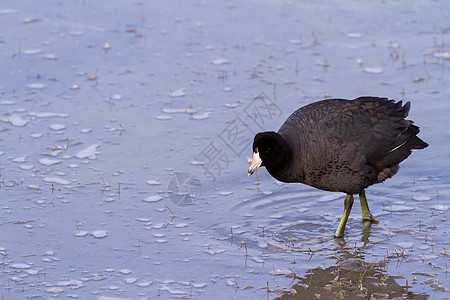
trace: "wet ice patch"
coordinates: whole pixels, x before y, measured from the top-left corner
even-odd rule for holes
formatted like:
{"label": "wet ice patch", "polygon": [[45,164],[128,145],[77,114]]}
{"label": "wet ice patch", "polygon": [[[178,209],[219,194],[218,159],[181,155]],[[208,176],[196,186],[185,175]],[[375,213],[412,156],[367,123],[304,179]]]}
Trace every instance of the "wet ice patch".
{"label": "wet ice patch", "polygon": [[77,237],[83,237],[88,235],[90,233],[87,231],[77,231],[74,235]]}
{"label": "wet ice patch", "polygon": [[7,100],[2,100],[1,102],[0,100],[0,105],[13,105],[17,103],[15,101]]}
{"label": "wet ice patch", "polygon": [[91,235],[96,238],[105,238],[108,234],[108,232],[104,230],[96,230],[92,232]]}
{"label": "wet ice patch", "polygon": [[163,227],[167,224],[163,223],[159,223],[152,226],[154,227],[152,228],[156,229],[160,229],[165,228]]}
{"label": "wet ice patch", "polygon": [[65,125],[54,123],[56,124],[52,124],[48,127],[52,130],[55,131],[59,131],[65,129],[66,127]]}
{"label": "wet ice patch", "polygon": [[21,157],[14,158],[13,161],[14,162],[18,163],[22,163],[26,162],[27,157],[25,156],[19,156]]}
{"label": "wet ice patch", "polygon": [[129,278],[125,279],[125,282],[128,284],[132,284],[136,282],[137,282],[138,278]]}
{"label": "wet ice patch", "polygon": [[39,274],[40,270],[38,269],[27,269],[25,272],[29,275],[35,275]]}
{"label": "wet ice patch", "polygon": [[169,116],[157,116],[156,119],[161,120],[168,120],[173,119]]}
{"label": "wet ice patch", "polygon": [[24,50],[20,53],[27,55],[33,55],[42,53],[44,51],[41,49],[26,49]]}
{"label": "wet ice patch", "polygon": [[160,181],[156,180],[148,180],[146,183],[150,185],[160,185],[161,183]]}
{"label": "wet ice patch", "polygon": [[70,184],[70,181],[63,179],[55,177],[45,177],[43,178],[44,182],[50,183],[54,183],[63,185],[67,185]]}
{"label": "wet ice patch", "polygon": [[368,67],[363,70],[367,73],[376,74],[381,74],[383,71],[383,69],[379,66],[375,67]]}
{"label": "wet ice patch", "polygon": [[234,103],[226,103],[224,106],[228,108],[232,108],[233,109],[240,105],[241,104],[236,102]]}
{"label": "wet ice patch", "polygon": [[263,241],[259,241],[258,243],[258,247],[264,249],[268,247],[269,245],[267,242]]}
{"label": "wet ice patch", "polygon": [[65,281],[61,281],[56,284],[56,285],[60,287],[75,286],[81,286],[81,283],[75,280],[67,280]]}
{"label": "wet ice patch", "polygon": [[175,297],[180,297],[187,296],[188,294],[186,291],[170,288],[168,286],[164,286],[160,288],[160,290],[164,290],[169,292],[169,294],[173,295]]}
{"label": "wet ice patch", "polygon": [[191,119],[196,120],[201,120],[208,119],[210,117],[211,113],[212,112],[204,112],[202,113],[198,113],[191,116]]}
{"label": "wet ice patch", "polygon": [[273,214],[268,217],[275,219],[279,219],[283,218],[284,215],[280,213],[276,214]]}
{"label": "wet ice patch", "polygon": [[205,162],[196,160],[194,160],[190,162],[190,164],[196,166],[205,165]]}
{"label": "wet ice patch", "polygon": [[186,223],[178,223],[180,224],[176,224],[175,227],[178,228],[184,228],[188,226],[188,224]]}
{"label": "wet ice patch", "polygon": [[347,37],[352,38],[358,39],[362,37],[362,34],[360,33],[354,32],[350,32],[352,33],[348,33],[347,36]]}
{"label": "wet ice patch", "polygon": [[113,100],[117,100],[118,101],[122,99],[122,95],[118,94],[115,94],[111,96],[112,101]]}
{"label": "wet ice patch", "polygon": [[279,268],[274,269],[269,272],[272,275],[286,275],[292,273],[292,271],[288,269],[279,267]]}
{"label": "wet ice patch", "polygon": [[32,165],[21,165],[18,167],[22,170],[29,170],[33,169],[34,166]]}
{"label": "wet ice patch", "polygon": [[176,90],[169,93],[169,96],[173,98],[184,97],[186,94],[184,90],[185,89],[178,89],[180,90]]}
{"label": "wet ice patch", "polygon": [[28,114],[31,116],[33,116],[39,118],[47,118],[56,117],[67,118],[71,115],[62,113],[42,112],[38,112],[40,113],[34,112],[32,112]]}
{"label": "wet ice patch", "polygon": [[443,205],[444,204],[440,205],[434,205],[429,208],[440,211],[446,211],[448,210],[448,206],[447,205]]}
{"label": "wet ice patch", "polygon": [[423,177],[415,179],[417,181],[426,181],[430,180],[430,177]]}
{"label": "wet ice patch", "polygon": [[43,55],[44,60],[45,59],[52,60],[56,60],[57,58],[56,54],[47,54]]}
{"label": "wet ice patch", "polygon": [[413,196],[413,200],[418,201],[427,201],[431,200],[431,197],[427,196],[422,196],[416,195],[418,196]]}
{"label": "wet ice patch", "polygon": [[398,246],[402,248],[407,249],[412,248],[413,244],[412,242],[400,242],[396,244]]}
{"label": "wet ice patch", "polygon": [[194,234],[190,232],[182,232],[178,234],[181,236],[191,236]]}
{"label": "wet ice patch", "polygon": [[32,84],[28,84],[27,87],[31,89],[43,89],[47,86],[45,84],[39,83],[30,83]]}
{"label": "wet ice patch", "polygon": [[136,284],[138,287],[142,287],[144,288],[149,286],[154,282],[152,281],[145,281],[147,282],[143,282]]}
{"label": "wet ice patch", "polygon": [[60,152],[61,154],[62,150],[59,150],[55,149],[51,152],[46,154],[48,156],[55,157],[59,155]]}
{"label": "wet ice patch", "polygon": [[223,58],[219,58],[212,61],[213,66],[214,65],[221,65],[230,64],[232,63],[231,60],[230,60]]}
{"label": "wet ice patch", "polygon": [[230,279],[229,278],[226,282],[227,285],[230,286],[237,286],[237,284],[234,280]]}
{"label": "wet ice patch", "polygon": [[143,200],[145,202],[151,203],[156,202],[157,202],[163,199],[161,196],[155,195],[153,196],[151,196]]}
{"label": "wet ice patch", "polygon": [[11,265],[11,268],[18,269],[27,269],[31,268],[31,265],[24,263],[15,263]]}
{"label": "wet ice patch", "polygon": [[83,159],[87,158],[90,159],[96,159],[96,154],[98,154],[99,153],[95,150],[99,147],[99,144],[94,144],[82,150],[77,154],[75,156],[76,158]]}
{"label": "wet ice patch", "polygon": [[47,158],[41,158],[43,159],[39,159],[38,162],[43,165],[48,166],[49,166],[61,163],[61,161],[59,160]]}
{"label": "wet ice patch", "polygon": [[231,191],[222,191],[218,193],[219,195],[223,196],[227,196],[233,194],[233,192]]}
{"label": "wet ice patch", "polygon": [[434,56],[438,58],[442,58],[445,59],[450,60],[450,52],[437,52],[433,54],[435,55]]}
{"label": "wet ice patch", "polygon": [[162,111],[164,113],[170,114],[181,113],[186,113],[190,114],[195,113],[195,110],[191,108],[183,108],[177,109],[167,108],[163,108]]}
{"label": "wet ice patch", "polygon": [[0,121],[7,123],[9,123],[14,126],[19,127],[25,126],[28,122],[27,120],[22,119],[22,117],[18,115],[12,115],[6,118],[1,118]]}
{"label": "wet ice patch", "polygon": [[401,46],[400,45],[398,42],[394,41],[392,42],[390,42],[389,46],[392,48],[397,49]]}
{"label": "wet ice patch", "polygon": [[136,218],[137,221],[144,222],[149,222],[152,220],[149,218]]}
{"label": "wet ice patch", "polygon": [[52,294],[59,294],[63,292],[64,290],[63,288],[59,287],[52,287],[45,290],[45,291]]}

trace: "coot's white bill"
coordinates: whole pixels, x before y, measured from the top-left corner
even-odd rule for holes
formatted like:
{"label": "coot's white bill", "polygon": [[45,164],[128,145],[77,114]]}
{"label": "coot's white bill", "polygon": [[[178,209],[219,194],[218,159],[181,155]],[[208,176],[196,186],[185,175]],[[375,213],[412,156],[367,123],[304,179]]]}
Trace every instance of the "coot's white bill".
{"label": "coot's white bill", "polygon": [[248,176],[250,176],[261,166],[262,162],[262,161],[259,155],[259,152],[255,152],[253,155],[253,158],[248,171]]}

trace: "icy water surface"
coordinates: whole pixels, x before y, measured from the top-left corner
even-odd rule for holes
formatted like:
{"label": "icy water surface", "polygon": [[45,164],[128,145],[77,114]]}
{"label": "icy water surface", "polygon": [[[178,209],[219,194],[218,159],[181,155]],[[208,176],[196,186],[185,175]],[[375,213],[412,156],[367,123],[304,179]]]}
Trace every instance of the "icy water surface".
{"label": "icy water surface", "polygon": [[[449,250],[449,132],[449,6],[447,1],[123,1],[7,1],[0,2],[0,292],[3,299],[41,298],[120,299],[180,298],[185,299],[301,299],[315,297],[329,299],[357,297],[381,299],[399,297],[422,299],[450,298],[448,272]],[[395,177],[366,191],[372,212],[382,222],[364,229],[356,200],[344,240],[331,239],[342,213],[344,194],[320,191],[301,184],[283,184],[276,181],[262,168],[255,177],[246,177],[253,135],[261,130],[277,130],[290,113],[301,106],[328,97],[354,98],[365,94],[412,101],[411,117],[422,129],[420,136],[431,146],[410,156]]]}

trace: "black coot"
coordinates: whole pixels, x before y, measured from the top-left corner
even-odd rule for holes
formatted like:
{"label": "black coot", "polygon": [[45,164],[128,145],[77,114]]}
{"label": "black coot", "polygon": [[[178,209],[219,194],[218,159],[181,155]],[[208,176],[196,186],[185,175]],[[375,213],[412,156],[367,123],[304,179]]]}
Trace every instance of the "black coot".
{"label": "black coot", "polygon": [[343,237],[345,226],[353,204],[353,194],[359,194],[362,212],[363,221],[377,223],[378,221],[370,212],[365,195],[364,189],[373,184],[382,182],[396,174],[399,169],[399,163],[410,155],[411,151],[425,148],[429,145],[416,136],[419,132],[419,128],[406,118],[410,108],[410,101],[402,106],[402,101],[396,102],[387,98],[369,97],[361,97],[353,100],[337,99],[322,100],[303,107],[294,112],[281,127],[278,132],[264,132],[256,134],[253,145],[253,159],[248,172],[250,176],[260,166],[264,166],[273,177],[282,182],[300,182],[324,190],[346,193],[345,208],[334,237]]}

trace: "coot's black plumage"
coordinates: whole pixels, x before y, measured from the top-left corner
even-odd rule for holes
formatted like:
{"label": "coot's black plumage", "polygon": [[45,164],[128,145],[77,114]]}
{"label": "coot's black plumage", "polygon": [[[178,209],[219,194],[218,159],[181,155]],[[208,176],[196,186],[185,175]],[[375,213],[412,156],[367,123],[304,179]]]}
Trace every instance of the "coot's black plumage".
{"label": "coot's black plumage", "polygon": [[402,106],[402,101],[396,102],[387,98],[369,97],[361,97],[353,100],[337,99],[322,100],[303,107],[294,112],[281,127],[278,132],[264,132],[256,134],[253,145],[253,160],[249,170],[249,176],[260,166],[264,166],[273,177],[282,182],[300,182],[323,190],[343,192],[347,194],[344,213],[334,237],[342,237],[353,202],[353,194],[359,194],[364,221],[379,222],[370,213],[364,193],[364,189],[373,184],[382,182],[396,174],[399,169],[399,163],[410,155],[411,151],[425,148],[429,145],[416,136],[419,132],[419,128],[406,118],[410,108],[410,101]]}

